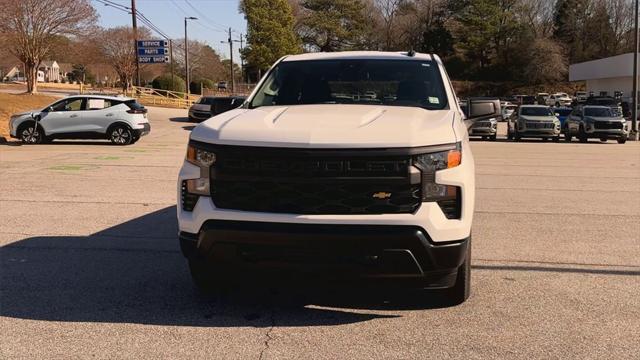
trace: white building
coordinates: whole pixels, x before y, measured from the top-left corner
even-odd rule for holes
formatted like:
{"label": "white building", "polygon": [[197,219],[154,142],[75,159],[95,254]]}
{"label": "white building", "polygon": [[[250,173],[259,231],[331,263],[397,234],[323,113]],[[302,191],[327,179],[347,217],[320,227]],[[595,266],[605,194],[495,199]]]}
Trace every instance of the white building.
{"label": "white building", "polygon": [[593,92],[596,96],[606,92],[607,96],[614,96],[615,92],[619,91],[623,92],[623,99],[627,101],[631,99],[632,90],[633,66],[633,53],[629,53],[612,57],[570,65],[569,72],[569,81],[586,81],[587,92]]}

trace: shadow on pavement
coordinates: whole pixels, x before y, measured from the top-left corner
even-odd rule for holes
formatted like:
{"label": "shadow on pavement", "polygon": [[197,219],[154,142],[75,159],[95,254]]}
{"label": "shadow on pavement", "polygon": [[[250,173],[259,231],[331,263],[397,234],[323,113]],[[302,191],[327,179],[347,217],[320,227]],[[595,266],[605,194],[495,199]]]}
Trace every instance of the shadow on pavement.
{"label": "shadow on pavement", "polygon": [[28,238],[0,248],[0,260],[1,298],[0,315],[15,318],[51,321],[129,323],[184,326],[233,327],[240,326],[273,327],[273,312],[278,314],[277,326],[313,326],[346,324],[399,316],[308,307],[309,304],[337,306],[336,298],[345,303],[369,304],[374,300],[360,292],[333,292],[322,289],[296,289],[249,285],[245,285],[208,296],[199,294],[193,287],[186,262],[179,250],[175,217],[175,207],[169,207],[88,236],[44,236]]}

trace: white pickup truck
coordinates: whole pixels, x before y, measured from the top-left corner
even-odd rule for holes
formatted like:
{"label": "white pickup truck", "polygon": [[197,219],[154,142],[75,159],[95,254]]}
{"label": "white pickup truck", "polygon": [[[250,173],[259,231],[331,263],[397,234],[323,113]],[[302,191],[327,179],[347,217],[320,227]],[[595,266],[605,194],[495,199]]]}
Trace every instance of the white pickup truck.
{"label": "white pickup truck", "polygon": [[203,122],[192,131],[185,160],[177,182],[179,239],[196,285],[205,290],[215,287],[217,279],[240,273],[256,277],[285,269],[290,274],[319,274],[337,279],[353,278],[425,288],[442,289],[453,304],[467,300],[470,289],[471,227],[474,210],[475,175],[474,161],[468,139],[468,127],[473,119],[486,119],[500,116],[500,102],[489,99],[469,99],[469,119],[465,119],[441,60],[435,55],[413,53],[361,52],[303,54],[283,57],[273,66],[242,106]]}

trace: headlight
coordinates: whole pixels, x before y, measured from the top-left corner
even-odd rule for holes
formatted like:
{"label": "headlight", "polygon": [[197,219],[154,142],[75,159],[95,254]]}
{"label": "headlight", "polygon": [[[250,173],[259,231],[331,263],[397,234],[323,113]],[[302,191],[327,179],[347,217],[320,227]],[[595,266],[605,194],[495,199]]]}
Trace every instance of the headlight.
{"label": "headlight", "polygon": [[456,148],[451,150],[418,155],[414,157],[413,162],[421,171],[435,174],[436,171],[455,167],[461,164],[461,155],[460,144],[456,144]]}
{"label": "headlight", "polygon": [[[443,151],[418,155],[413,158],[413,164],[421,173],[422,195],[422,200],[428,202],[438,202],[441,207],[444,211],[444,206],[451,207],[449,203],[460,204],[460,188],[456,186],[440,184],[436,183],[435,176],[437,171],[453,168],[461,165],[461,147],[459,142],[454,149]],[[459,214],[460,206],[453,206],[454,212],[445,212],[446,218],[459,218]]]}
{"label": "headlight", "polygon": [[182,188],[183,194],[183,209],[191,211],[195,205],[195,201],[192,201],[193,205],[190,209],[185,208],[186,202],[184,200],[191,196],[210,196],[210,179],[209,175],[211,166],[215,164],[216,160],[216,156],[215,153],[199,148],[189,143],[187,150],[186,161],[199,167],[200,167],[200,177],[195,179],[189,179],[185,180]]}
{"label": "headlight", "polygon": [[209,167],[215,163],[216,159],[216,155],[212,152],[211,152],[198,148],[191,144],[188,145],[186,160],[191,163],[198,166],[205,167]]}

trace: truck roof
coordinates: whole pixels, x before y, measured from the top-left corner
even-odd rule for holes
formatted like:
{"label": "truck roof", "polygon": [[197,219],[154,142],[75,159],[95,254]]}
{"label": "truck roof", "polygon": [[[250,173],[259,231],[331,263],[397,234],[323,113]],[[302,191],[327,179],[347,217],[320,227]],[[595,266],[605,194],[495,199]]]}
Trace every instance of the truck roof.
{"label": "truck roof", "polygon": [[294,61],[330,60],[347,59],[365,59],[388,60],[409,60],[413,59],[424,60],[433,60],[437,59],[433,55],[416,52],[413,56],[409,56],[407,52],[392,52],[370,51],[346,51],[344,52],[327,52],[307,53],[296,55],[291,55],[287,56],[282,60],[283,62]]}

